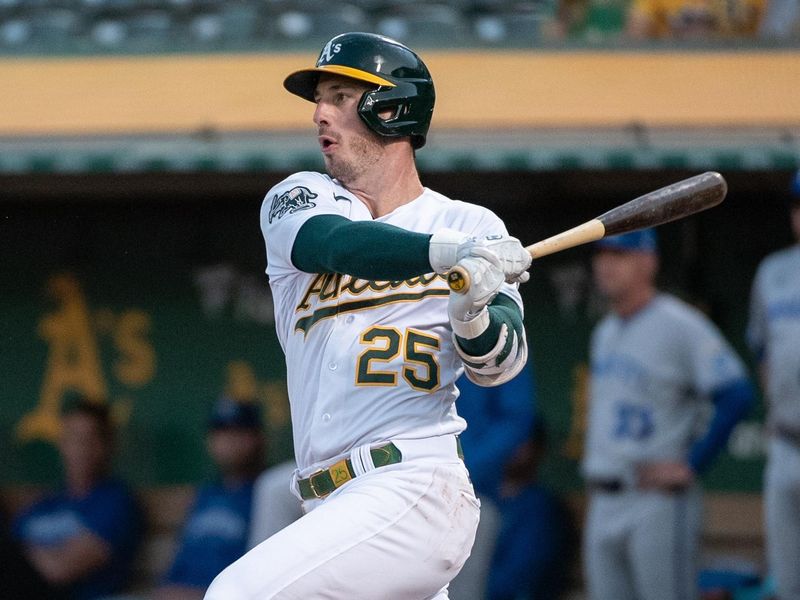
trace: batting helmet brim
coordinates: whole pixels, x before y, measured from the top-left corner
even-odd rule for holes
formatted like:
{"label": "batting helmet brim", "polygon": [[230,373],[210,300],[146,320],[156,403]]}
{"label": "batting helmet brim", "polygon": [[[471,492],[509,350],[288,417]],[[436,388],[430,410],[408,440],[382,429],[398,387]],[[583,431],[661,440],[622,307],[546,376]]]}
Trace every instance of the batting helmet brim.
{"label": "batting helmet brim", "polygon": [[385,87],[397,87],[394,83],[372,73],[348,66],[332,64],[318,67],[303,69],[292,73],[285,78],[283,85],[287,91],[314,103],[314,92],[320,76],[323,73],[339,75],[344,77]]}

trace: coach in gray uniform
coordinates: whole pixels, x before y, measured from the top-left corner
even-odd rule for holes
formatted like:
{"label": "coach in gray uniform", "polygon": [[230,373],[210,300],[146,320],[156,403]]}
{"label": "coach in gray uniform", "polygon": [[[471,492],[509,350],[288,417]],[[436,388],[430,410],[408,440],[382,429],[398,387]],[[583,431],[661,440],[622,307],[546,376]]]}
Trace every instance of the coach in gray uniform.
{"label": "coach in gray uniform", "polygon": [[[775,580],[779,600],[800,600],[800,243],[789,248],[770,255],[760,265],[753,284],[748,339],[759,361],[762,382],[768,402],[769,455],[765,478],[765,508],[767,555],[769,567]],[[792,185],[791,223],[794,234],[800,241],[800,172],[797,172]]]}
{"label": "coach in gray uniform", "polygon": [[657,291],[655,285],[658,263],[655,233],[649,229],[599,241],[593,263],[596,285],[609,300],[611,311],[594,329],[590,347],[591,378],[588,432],[583,468],[590,499],[584,542],[585,573],[590,600],[689,600],[695,597],[696,568],[702,520],[700,491],[697,476],[723,447],[734,425],[741,419],[753,403],[753,390],[741,361],[711,321],[699,311],[671,295]]}

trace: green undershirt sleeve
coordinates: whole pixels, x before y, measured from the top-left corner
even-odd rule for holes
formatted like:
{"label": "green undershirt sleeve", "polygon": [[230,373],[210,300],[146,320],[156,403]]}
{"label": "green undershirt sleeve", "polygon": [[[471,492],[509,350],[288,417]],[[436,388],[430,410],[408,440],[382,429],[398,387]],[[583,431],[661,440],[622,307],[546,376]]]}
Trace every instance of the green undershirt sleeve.
{"label": "green undershirt sleeve", "polygon": [[513,299],[506,295],[499,293],[488,306],[490,317],[490,324],[486,331],[474,339],[466,339],[456,336],[458,344],[466,354],[477,357],[485,355],[492,350],[497,343],[500,333],[502,324],[506,323],[509,333],[504,347],[496,361],[498,363],[502,362],[508,355],[512,348],[514,336],[510,335],[511,331],[516,331],[518,340],[522,338],[523,322],[521,309]]}
{"label": "green undershirt sleeve", "polygon": [[299,270],[310,273],[341,273],[368,280],[397,281],[433,272],[429,260],[429,241],[432,235],[412,232],[388,224],[372,221],[353,221],[338,215],[319,215],[311,218],[302,225],[296,237],[291,254],[292,262]]}

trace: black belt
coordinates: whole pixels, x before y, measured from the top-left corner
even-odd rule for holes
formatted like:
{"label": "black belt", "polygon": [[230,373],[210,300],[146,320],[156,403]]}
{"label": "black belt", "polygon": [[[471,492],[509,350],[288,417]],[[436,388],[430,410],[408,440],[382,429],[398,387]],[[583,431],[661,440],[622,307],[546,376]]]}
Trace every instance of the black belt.
{"label": "black belt", "polygon": [[594,479],[588,481],[588,486],[591,491],[597,491],[607,493],[617,493],[625,489],[625,485],[623,481],[618,479]]}
{"label": "black belt", "polygon": [[781,425],[772,425],[769,429],[779,437],[793,445],[800,447],[800,431]]}
{"label": "black belt", "polygon": [[[298,487],[301,497],[305,500],[320,499],[325,497],[352,479],[356,477],[350,458],[345,458],[326,469],[322,469],[303,479],[297,479]],[[370,453],[373,463],[376,468],[398,463],[402,461],[402,452],[391,442],[385,445],[370,449]],[[457,455],[463,460],[463,453],[460,439],[456,436]]]}

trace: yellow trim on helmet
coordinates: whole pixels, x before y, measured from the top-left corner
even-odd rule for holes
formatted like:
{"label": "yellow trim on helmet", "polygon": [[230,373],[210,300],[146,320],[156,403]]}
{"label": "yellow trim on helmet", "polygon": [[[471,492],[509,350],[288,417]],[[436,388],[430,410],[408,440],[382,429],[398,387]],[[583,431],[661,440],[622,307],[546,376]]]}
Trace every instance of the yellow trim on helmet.
{"label": "yellow trim on helmet", "polygon": [[307,72],[311,71],[333,73],[354,79],[388,87],[395,87],[397,85],[372,73],[348,66],[332,64],[333,65],[324,65],[310,69],[305,69],[299,72]]}

